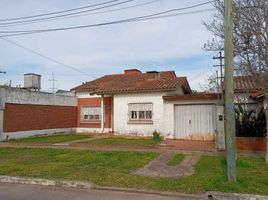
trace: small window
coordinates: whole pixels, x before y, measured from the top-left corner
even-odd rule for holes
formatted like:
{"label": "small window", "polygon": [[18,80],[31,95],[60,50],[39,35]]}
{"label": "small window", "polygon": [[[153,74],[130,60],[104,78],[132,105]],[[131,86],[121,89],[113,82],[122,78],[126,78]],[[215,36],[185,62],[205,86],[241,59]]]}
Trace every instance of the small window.
{"label": "small window", "polygon": [[133,121],[140,122],[144,121],[144,122],[148,121],[152,121],[153,113],[153,104],[151,103],[132,103],[128,105],[129,107],[129,121]]}
{"label": "small window", "polygon": [[86,106],[82,106],[81,109],[81,121],[92,122],[100,122],[101,120],[101,107]]}

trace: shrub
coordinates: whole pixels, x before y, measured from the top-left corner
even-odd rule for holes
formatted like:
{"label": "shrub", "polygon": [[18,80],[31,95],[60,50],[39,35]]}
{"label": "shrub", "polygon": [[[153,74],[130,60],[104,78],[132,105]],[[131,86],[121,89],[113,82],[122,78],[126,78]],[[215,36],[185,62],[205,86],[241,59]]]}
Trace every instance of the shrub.
{"label": "shrub", "polygon": [[155,130],[153,133],[153,140],[158,140],[156,141],[162,140],[161,137],[160,133]]}
{"label": "shrub", "polygon": [[237,105],[239,106],[235,109],[236,132],[236,136],[247,137],[265,137],[266,135],[266,119],[264,110],[263,107],[257,115],[254,110],[250,109],[252,110],[243,109],[241,105]]}

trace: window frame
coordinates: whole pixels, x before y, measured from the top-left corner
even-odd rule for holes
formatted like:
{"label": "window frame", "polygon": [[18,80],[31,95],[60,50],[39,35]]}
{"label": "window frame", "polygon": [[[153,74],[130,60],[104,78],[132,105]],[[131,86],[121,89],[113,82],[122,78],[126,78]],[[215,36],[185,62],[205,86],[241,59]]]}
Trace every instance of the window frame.
{"label": "window frame", "polygon": [[[83,123],[99,123],[97,124],[101,123],[102,118],[101,111],[101,106],[80,106],[80,122]],[[83,114],[83,108],[100,108],[100,114],[98,115],[99,117],[99,119],[90,119],[90,116],[97,116],[95,115],[86,115],[88,116],[88,120],[87,118],[86,120],[84,116],[87,116]],[[103,115],[105,116],[105,106],[104,109]],[[105,122],[105,117],[104,120]]]}
{"label": "window frame", "polygon": [[[131,124],[152,124],[153,122],[153,114],[154,116],[153,107],[153,103],[151,102],[141,102],[139,103],[128,103],[128,123]],[[136,110],[135,110],[131,107],[134,107],[137,106]],[[140,108],[138,108],[139,104],[142,107]],[[135,117],[136,116],[135,118],[132,117],[134,113]],[[143,111],[142,108],[143,106],[145,108]],[[149,118],[147,118],[147,116],[152,116]],[[147,109],[146,109],[146,105],[149,108]],[[148,111],[151,114],[147,114]],[[144,117],[141,117],[142,116]]]}

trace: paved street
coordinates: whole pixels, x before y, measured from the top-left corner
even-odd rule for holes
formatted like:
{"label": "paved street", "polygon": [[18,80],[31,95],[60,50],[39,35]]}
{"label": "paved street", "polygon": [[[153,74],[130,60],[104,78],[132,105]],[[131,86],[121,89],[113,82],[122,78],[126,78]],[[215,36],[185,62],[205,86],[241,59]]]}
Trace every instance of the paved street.
{"label": "paved street", "polygon": [[72,189],[68,188],[52,187],[39,186],[16,184],[10,184],[0,183],[0,200],[90,200],[88,199],[97,200],[135,200],[139,199],[148,200],[176,200],[183,199],[187,200],[187,199],[191,200],[196,199],[204,199],[202,198],[194,198],[182,196],[181,198],[177,197],[155,195],[151,194],[143,194],[124,192],[105,191],[97,190]]}

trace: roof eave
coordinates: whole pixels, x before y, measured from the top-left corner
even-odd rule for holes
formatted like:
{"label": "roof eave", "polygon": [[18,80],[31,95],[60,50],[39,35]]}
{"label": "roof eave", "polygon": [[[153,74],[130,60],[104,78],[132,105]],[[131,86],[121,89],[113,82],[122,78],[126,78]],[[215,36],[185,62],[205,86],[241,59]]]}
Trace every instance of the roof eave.
{"label": "roof eave", "polygon": [[161,89],[154,89],[138,90],[130,90],[122,91],[124,90],[120,91],[99,91],[94,94],[101,95],[106,95],[110,94],[108,95],[115,94],[124,94],[133,93],[131,94],[138,93],[146,93],[150,92],[148,93],[157,92],[166,92],[175,91],[179,88],[177,87],[173,88]]}

